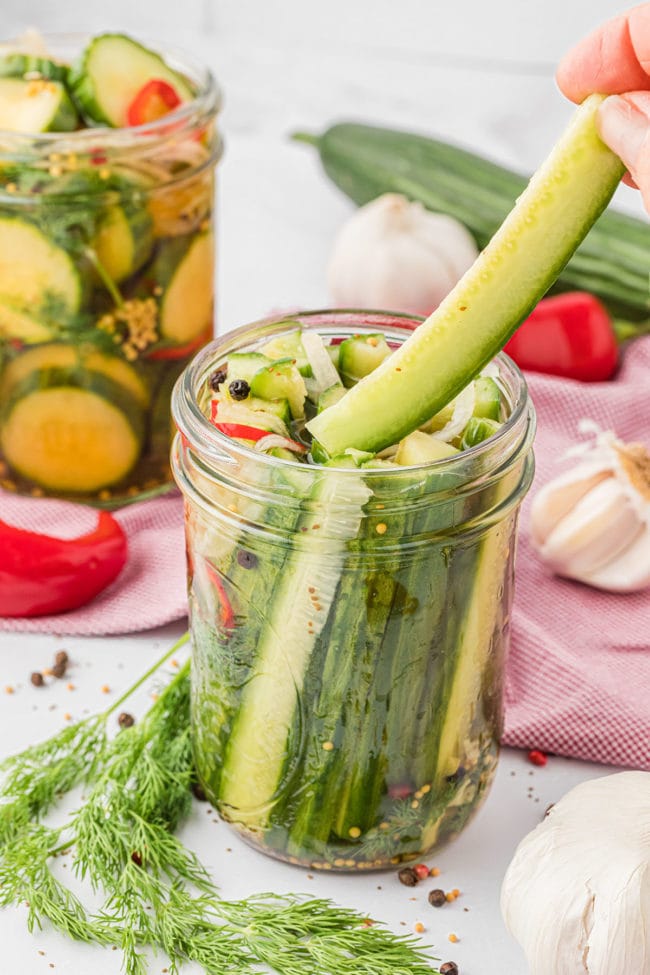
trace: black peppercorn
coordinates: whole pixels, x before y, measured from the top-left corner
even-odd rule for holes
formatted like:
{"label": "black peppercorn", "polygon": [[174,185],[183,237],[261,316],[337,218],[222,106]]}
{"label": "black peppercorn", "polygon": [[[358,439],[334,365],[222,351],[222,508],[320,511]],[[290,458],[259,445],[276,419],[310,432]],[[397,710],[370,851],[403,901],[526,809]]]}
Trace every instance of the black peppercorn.
{"label": "black peppercorn", "polygon": [[118,723],[121,728],[129,728],[133,726],[135,722],[135,720],[133,716],[127,712],[122,712],[118,717]]}
{"label": "black peppercorn", "polygon": [[250,569],[257,567],[258,559],[254,554],[244,549],[239,549],[237,555],[238,564],[243,568]]}
{"label": "black peppercorn", "polygon": [[239,401],[247,398],[250,393],[250,385],[245,379],[235,379],[229,384],[228,389],[229,393],[233,400]]}
{"label": "black peppercorn", "polygon": [[217,391],[220,385],[225,382],[227,375],[227,371],[225,367],[223,367],[216,370],[209,378],[209,386],[213,391]]}
{"label": "black peppercorn", "polygon": [[398,876],[400,882],[406,886],[413,887],[417,885],[418,879],[416,872],[411,867],[405,867],[399,871]]}
{"label": "black peppercorn", "polygon": [[131,855],[131,860],[136,866],[141,867],[142,865],[142,857],[138,851],[134,851]]}
{"label": "black peppercorn", "polygon": [[52,676],[59,679],[64,677],[66,672],[66,662],[61,661],[55,663],[51,670]]}
{"label": "black peppercorn", "polygon": [[32,672],[30,679],[32,684],[36,687],[42,687],[44,684],[44,679],[42,673],[38,672]]}
{"label": "black peppercorn", "polygon": [[67,652],[65,650],[61,650],[56,653],[55,658],[55,664],[67,666],[69,659]]}
{"label": "black peppercorn", "polygon": [[445,892],[441,889],[434,889],[429,892],[428,896],[428,900],[431,905],[435,907],[441,907],[447,903]]}
{"label": "black peppercorn", "polygon": [[455,962],[452,961],[444,963],[439,970],[441,975],[459,975],[459,971],[458,967]]}
{"label": "black peppercorn", "polygon": [[193,794],[198,801],[205,802],[207,801],[207,797],[202,787],[198,782],[194,782],[191,787]]}

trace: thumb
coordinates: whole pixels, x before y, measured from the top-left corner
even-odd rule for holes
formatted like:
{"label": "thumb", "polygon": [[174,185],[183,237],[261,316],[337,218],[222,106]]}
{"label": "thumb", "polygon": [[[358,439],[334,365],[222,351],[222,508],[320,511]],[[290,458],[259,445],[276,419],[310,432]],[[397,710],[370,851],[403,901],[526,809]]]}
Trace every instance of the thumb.
{"label": "thumb", "polygon": [[601,138],[624,163],[641,192],[645,208],[650,214],[650,92],[635,92],[624,96],[614,95],[609,97],[601,104],[598,115],[598,128]]}

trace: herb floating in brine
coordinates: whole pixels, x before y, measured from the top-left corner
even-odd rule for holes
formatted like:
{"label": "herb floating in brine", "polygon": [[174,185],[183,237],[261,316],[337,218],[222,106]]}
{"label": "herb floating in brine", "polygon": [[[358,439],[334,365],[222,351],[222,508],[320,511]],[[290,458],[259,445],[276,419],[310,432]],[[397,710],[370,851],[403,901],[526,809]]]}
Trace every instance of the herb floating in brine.
{"label": "herb floating in brine", "polygon": [[[189,960],[218,975],[256,975],[264,965],[272,972],[323,975],[434,975],[422,949],[411,939],[365,923],[364,915],[320,899],[260,894],[241,901],[222,901],[202,864],[173,833],[190,808],[195,781],[191,750],[189,718],[189,663],[182,667],[140,722],[125,721],[121,706],[187,639],[186,635],[105,712],[64,728],[52,738],[4,761],[0,766],[4,777],[0,789],[0,906],[27,904],[30,931],[48,922],[74,940],[121,947],[125,975],[146,975],[145,948],[149,946],[166,954],[172,972]],[[54,856],[71,854],[74,872],[105,897],[101,909],[94,914],[50,870]],[[61,827],[48,826],[41,820],[68,791],[83,783],[86,799]],[[109,738],[108,721],[119,712],[120,733]]]}

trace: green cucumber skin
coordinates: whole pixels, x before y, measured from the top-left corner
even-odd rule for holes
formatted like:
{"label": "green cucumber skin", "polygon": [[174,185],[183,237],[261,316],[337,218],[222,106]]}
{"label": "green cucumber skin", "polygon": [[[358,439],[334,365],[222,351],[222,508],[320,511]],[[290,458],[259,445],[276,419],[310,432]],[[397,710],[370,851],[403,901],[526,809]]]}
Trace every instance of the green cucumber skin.
{"label": "green cucumber skin", "polygon": [[38,75],[44,79],[66,83],[69,69],[67,65],[42,56],[16,52],[0,56],[0,77],[13,77],[22,78],[26,75]]}
{"label": "green cucumber skin", "polygon": [[184,101],[192,99],[192,92],[184,78],[169,68],[162,57],[125,34],[115,33],[105,33],[92,38],[76,63],[69,68],[68,83],[73,99],[86,123],[90,125],[105,125],[111,127],[118,127],[125,124],[125,120],[112,118],[103,107],[101,93],[90,68],[94,51],[98,45],[117,41],[121,44],[126,43],[132,51],[150,57],[159,62],[161,69],[158,75],[152,73],[151,78],[159,76],[166,80],[171,80]]}
{"label": "green cucumber skin", "polygon": [[50,367],[36,370],[23,378],[12,387],[6,402],[2,404],[1,417],[7,418],[17,403],[23,398],[36,391],[57,387],[83,389],[101,396],[125,414],[138,440],[142,444],[145,437],[145,416],[142,406],[131,393],[122,386],[101,373],[81,368]]}
{"label": "green cucumber skin", "polygon": [[[320,136],[303,138],[318,148],[324,169],[333,182],[358,205],[363,205],[388,192],[397,192],[420,202],[433,212],[443,212],[461,221],[474,236],[480,249],[486,246],[526,187],[527,178],[454,145],[406,132],[342,122],[331,127]],[[647,284],[647,255],[650,248],[650,227],[648,223],[609,208],[598,220],[559,276],[555,290],[588,290],[596,294],[620,317],[647,317],[650,306]]]}
{"label": "green cucumber skin", "polygon": [[[15,128],[18,123],[16,115],[6,111],[6,107],[2,126],[12,131],[18,131],[27,133],[42,132],[65,132],[74,131],[78,126],[79,121],[76,109],[63,82],[41,79],[32,81],[18,77],[8,75],[0,76],[0,91],[2,99],[8,99],[10,104],[15,95],[29,103],[32,92],[34,86],[38,86],[56,93],[57,99],[51,114],[40,121],[38,125],[26,124],[24,117],[19,127]],[[32,103],[37,107],[38,101],[38,94]]]}
{"label": "green cucumber skin", "polygon": [[598,138],[594,120],[601,96],[590,96],[576,112],[569,128],[535,176],[494,238],[435,312],[381,365],[349,391],[344,400],[310,420],[307,427],[332,457],[349,447],[379,451],[418,427],[450,401],[491,360],[555,280],[581,240],[608,203],[623,174],[623,164]]}

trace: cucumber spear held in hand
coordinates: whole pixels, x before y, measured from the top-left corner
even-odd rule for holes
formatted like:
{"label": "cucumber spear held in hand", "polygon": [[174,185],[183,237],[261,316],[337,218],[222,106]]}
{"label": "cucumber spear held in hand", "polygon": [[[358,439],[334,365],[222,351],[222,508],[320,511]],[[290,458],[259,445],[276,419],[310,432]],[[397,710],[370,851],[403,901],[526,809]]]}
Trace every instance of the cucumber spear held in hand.
{"label": "cucumber spear held in hand", "polygon": [[349,391],[345,398],[311,420],[308,427],[313,437],[334,457],[350,447],[377,452],[418,427],[455,397],[501,348],[550,287],[612,197],[626,167],[601,140],[596,129],[596,116],[604,96],[592,95],[579,107],[570,125],[493,238],[442,304],[391,357]]}

